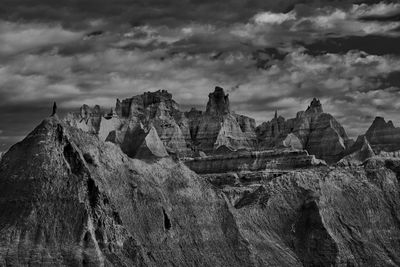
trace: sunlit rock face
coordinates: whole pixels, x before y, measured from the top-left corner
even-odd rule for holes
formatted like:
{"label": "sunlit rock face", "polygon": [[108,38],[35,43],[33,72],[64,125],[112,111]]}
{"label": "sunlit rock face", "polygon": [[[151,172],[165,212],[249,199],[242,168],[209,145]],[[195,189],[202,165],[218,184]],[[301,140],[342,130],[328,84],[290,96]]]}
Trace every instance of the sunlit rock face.
{"label": "sunlit rock face", "polygon": [[66,121],[73,126],[80,129],[93,134],[97,134],[99,133],[101,121],[104,115],[104,114],[99,105],[96,105],[92,108],[87,105],[83,105],[77,113],[70,113],[66,115],[65,121]]}
{"label": "sunlit rock face", "polygon": [[298,112],[296,118],[286,120],[282,117],[277,115],[269,122],[264,123],[257,127],[257,133],[259,141],[259,145],[260,149],[265,149],[279,147],[287,147],[295,149],[304,149],[317,157],[325,160],[329,162],[337,161],[345,150],[351,145],[351,141],[348,137],[343,127],[336,120],[332,115],[323,112],[322,106],[319,100],[313,99],[306,111]]}
{"label": "sunlit rock face", "polygon": [[[363,139],[363,143],[359,144],[357,143],[354,147],[352,146],[351,150],[349,149],[346,154],[338,163],[341,166],[353,165],[357,165],[361,164],[368,159],[373,157],[376,156],[376,155],[366,137],[364,135]],[[385,155],[381,155],[379,156],[383,156]]]}

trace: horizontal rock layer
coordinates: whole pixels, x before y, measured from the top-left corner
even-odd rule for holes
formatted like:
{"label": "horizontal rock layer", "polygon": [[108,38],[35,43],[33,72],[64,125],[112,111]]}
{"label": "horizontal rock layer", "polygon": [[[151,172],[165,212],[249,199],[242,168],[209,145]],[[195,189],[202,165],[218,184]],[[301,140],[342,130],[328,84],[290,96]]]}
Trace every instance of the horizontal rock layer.
{"label": "horizontal rock layer", "polygon": [[222,173],[240,171],[256,171],[268,169],[290,169],[308,167],[324,164],[324,162],[316,159],[314,155],[310,155],[305,151],[269,151],[247,152],[232,153],[227,155],[217,155],[188,159],[184,161],[187,166],[198,174],[217,173]]}

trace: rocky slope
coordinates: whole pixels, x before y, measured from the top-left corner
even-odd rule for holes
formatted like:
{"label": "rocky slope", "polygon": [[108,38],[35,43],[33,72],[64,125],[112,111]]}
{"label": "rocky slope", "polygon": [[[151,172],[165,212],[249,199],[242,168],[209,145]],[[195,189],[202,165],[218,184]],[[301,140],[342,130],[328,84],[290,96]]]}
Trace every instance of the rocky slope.
{"label": "rocky slope", "polygon": [[339,160],[343,153],[352,145],[352,141],[348,137],[343,127],[336,120],[332,115],[323,112],[322,106],[319,100],[313,99],[306,111],[298,112],[296,118],[285,120],[283,117],[275,115],[274,119],[269,122],[264,123],[257,127],[257,133],[260,143],[259,145],[260,149],[266,149],[280,147],[286,147],[298,149],[304,149],[319,158],[331,162]]}
{"label": "rocky slope", "polygon": [[55,116],[45,120],[21,142],[13,146],[4,156],[0,164],[0,266],[271,266],[400,266],[400,184],[400,160],[391,158],[373,158],[366,161],[362,167],[315,167],[275,172],[225,173],[200,176],[191,171],[180,162],[167,158],[155,158],[143,160],[129,158],[116,144],[101,141],[94,135],[83,132],[62,122]]}

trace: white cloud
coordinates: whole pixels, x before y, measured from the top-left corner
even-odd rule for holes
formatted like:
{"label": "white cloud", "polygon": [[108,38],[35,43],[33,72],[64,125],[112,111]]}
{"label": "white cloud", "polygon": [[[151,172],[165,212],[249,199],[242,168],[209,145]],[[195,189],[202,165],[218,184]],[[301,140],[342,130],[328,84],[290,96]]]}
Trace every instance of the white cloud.
{"label": "white cloud", "polygon": [[293,20],[297,19],[296,18],[296,13],[292,11],[288,13],[278,13],[266,12],[260,13],[255,15],[253,19],[254,19],[255,23],[260,24],[280,24],[286,21]]}
{"label": "white cloud", "polygon": [[396,14],[400,12],[400,3],[389,3],[382,2],[375,4],[371,5],[363,4],[357,5],[353,5],[352,9],[350,11],[351,14],[358,17],[369,16],[385,16]]}
{"label": "white cloud", "polygon": [[0,20],[0,55],[10,55],[44,46],[47,46],[59,44],[76,41],[81,38],[82,34],[81,32],[75,32],[64,29],[58,25],[37,24],[33,23],[25,24],[3,21]]}

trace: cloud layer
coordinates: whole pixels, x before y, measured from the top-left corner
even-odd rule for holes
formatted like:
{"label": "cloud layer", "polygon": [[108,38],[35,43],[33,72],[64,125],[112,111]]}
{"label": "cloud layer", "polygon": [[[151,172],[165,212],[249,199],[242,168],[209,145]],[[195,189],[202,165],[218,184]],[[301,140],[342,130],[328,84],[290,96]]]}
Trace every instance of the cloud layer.
{"label": "cloud layer", "polygon": [[120,0],[110,6],[106,1],[78,1],[71,0],[60,2],[31,0],[28,6],[26,0],[6,1],[0,8],[0,54],[0,152],[25,135],[49,112],[53,101],[57,101],[62,112],[73,110],[85,103],[90,105],[99,104],[107,108],[113,106],[116,98],[124,98],[150,90],[167,89],[184,108],[195,107],[204,108],[208,93],[216,85],[223,86],[230,94],[233,108],[238,112],[255,117],[258,122],[269,120],[276,108],[286,117],[294,117],[296,112],[305,108],[312,97],[320,97],[326,110],[336,116],[352,137],[362,133],[377,114],[398,123],[400,80],[400,20],[400,4],[385,2],[352,4],[348,2],[300,1],[240,1],[231,0],[229,5],[213,1],[182,1],[167,3],[163,1],[137,1],[133,4]]}

